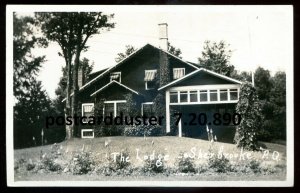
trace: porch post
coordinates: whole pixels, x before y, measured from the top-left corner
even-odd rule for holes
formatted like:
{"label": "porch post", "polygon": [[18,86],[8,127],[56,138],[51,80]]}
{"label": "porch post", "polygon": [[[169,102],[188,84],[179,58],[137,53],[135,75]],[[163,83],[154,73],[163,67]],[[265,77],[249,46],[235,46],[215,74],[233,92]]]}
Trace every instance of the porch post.
{"label": "porch post", "polygon": [[170,102],[170,92],[168,89],[166,92],[166,131],[167,133],[170,132],[170,104],[169,106]]}
{"label": "porch post", "polygon": [[182,120],[181,118],[178,124],[179,137],[182,137]]}

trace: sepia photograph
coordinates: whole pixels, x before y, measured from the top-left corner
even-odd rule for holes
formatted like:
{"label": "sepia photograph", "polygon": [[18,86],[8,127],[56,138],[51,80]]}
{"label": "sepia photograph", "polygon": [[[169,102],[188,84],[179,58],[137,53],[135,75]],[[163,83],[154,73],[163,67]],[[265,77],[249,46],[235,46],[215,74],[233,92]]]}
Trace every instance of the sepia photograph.
{"label": "sepia photograph", "polygon": [[147,6],[135,5],[6,5],[6,120],[7,186],[47,186],[166,187],[290,187],[294,185],[293,41],[293,5],[153,5]]}

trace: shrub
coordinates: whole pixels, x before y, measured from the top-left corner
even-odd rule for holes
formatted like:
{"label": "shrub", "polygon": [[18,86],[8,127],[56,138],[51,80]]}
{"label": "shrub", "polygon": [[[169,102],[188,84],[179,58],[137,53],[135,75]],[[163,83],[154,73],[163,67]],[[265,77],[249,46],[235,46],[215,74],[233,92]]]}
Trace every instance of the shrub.
{"label": "shrub", "polygon": [[44,169],[48,171],[54,172],[56,171],[60,171],[62,168],[59,164],[55,162],[53,157],[49,156],[48,157],[47,155],[43,157],[41,161],[42,165],[39,169]]}
{"label": "shrub", "polygon": [[248,164],[248,167],[255,173],[260,173],[261,171],[260,164],[261,163],[255,160],[251,160]]}
{"label": "shrub", "polygon": [[90,153],[86,152],[81,152],[79,153],[75,153],[73,157],[70,166],[71,164],[71,172],[76,175],[79,175],[86,174],[91,171],[93,170],[94,166],[94,162],[90,155]]}
{"label": "shrub", "polygon": [[217,155],[215,155],[209,158],[208,161],[208,167],[212,169],[217,172],[222,173],[226,173],[227,171],[231,171],[231,166],[229,160],[222,154],[221,158]]}
{"label": "shrub", "polygon": [[38,169],[44,169],[48,171],[54,172],[59,171],[63,168],[61,166],[58,162],[57,164],[57,159],[61,154],[59,146],[56,144],[55,144],[51,146],[51,150],[50,154],[43,154],[43,153],[41,150],[40,163],[38,165]]}
{"label": "shrub", "polygon": [[163,156],[157,156],[151,159],[150,157],[147,157],[149,158],[144,160],[144,164],[142,168],[142,171],[145,173],[160,173],[164,172],[165,168],[165,162],[163,158]]}
{"label": "shrub", "polygon": [[184,173],[195,173],[195,167],[194,160],[192,158],[183,156],[183,154],[179,154],[181,155],[177,158],[176,162],[177,168],[178,166],[178,171]]}
{"label": "shrub", "polygon": [[26,170],[29,171],[33,170],[36,166],[36,164],[34,164],[34,163],[30,161],[29,163],[26,163]]}
{"label": "shrub", "polygon": [[129,175],[133,172],[133,168],[132,168],[130,163],[123,159],[120,158],[124,157],[125,158],[129,156],[129,152],[125,151],[121,153],[123,154],[117,154],[115,158],[115,159],[111,156],[107,157],[107,163],[98,171],[96,172],[104,174],[106,176],[110,176],[114,174],[119,175]]}
{"label": "shrub", "polygon": [[163,135],[163,130],[161,126],[157,125],[140,125],[138,126],[131,126],[125,127],[124,134],[124,135],[129,136],[159,136]]}

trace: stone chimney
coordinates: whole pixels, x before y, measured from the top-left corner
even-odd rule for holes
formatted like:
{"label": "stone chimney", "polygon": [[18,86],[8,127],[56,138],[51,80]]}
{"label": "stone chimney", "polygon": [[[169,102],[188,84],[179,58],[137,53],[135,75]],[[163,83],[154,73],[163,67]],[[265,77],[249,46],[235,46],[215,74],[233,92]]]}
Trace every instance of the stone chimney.
{"label": "stone chimney", "polygon": [[83,71],[84,73],[84,71],[82,67],[79,67],[78,72],[78,87],[81,88],[85,83],[85,79]]}
{"label": "stone chimney", "polygon": [[159,29],[159,48],[160,48],[165,51],[168,51],[168,24],[166,23],[160,23],[159,25],[158,23]]}

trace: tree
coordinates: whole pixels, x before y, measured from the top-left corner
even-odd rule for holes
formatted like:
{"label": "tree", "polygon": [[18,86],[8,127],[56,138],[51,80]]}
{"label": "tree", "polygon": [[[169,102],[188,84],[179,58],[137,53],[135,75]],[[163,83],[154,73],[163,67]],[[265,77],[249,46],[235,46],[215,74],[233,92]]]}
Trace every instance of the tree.
{"label": "tree", "polygon": [[31,80],[32,82],[39,71],[41,65],[45,60],[45,56],[41,56],[37,57],[33,56],[31,52],[32,49],[37,46],[42,47],[46,47],[47,43],[45,39],[35,36],[33,31],[34,29],[34,19],[31,17],[20,17],[22,18],[17,17],[15,13],[13,15],[13,76],[13,85],[14,95],[17,100],[25,96],[28,91],[29,87],[30,89]]}
{"label": "tree", "polygon": [[[89,38],[105,29],[109,30],[109,29],[114,27],[114,23],[110,23],[109,21],[114,15],[106,15],[101,12],[54,12],[50,13],[37,13],[36,15],[42,27],[43,32],[44,32],[49,40],[57,42],[60,46],[62,50],[62,54],[58,53],[65,58],[67,70],[67,80],[66,115],[75,115],[77,111],[78,105],[78,101],[77,97],[79,88],[78,87],[78,71],[81,52],[87,50],[86,44]],[[66,130],[67,134],[66,139],[69,139],[73,137],[74,128],[75,124],[70,127],[66,126]],[[73,91],[72,106],[70,102],[71,83],[71,75],[73,76]],[[71,74],[71,66],[73,57],[74,57],[73,69]]]}
{"label": "tree", "polygon": [[180,58],[182,58],[181,55],[182,53],[180,49],[175,47],[176,46],[171,45],[169,41],[168,44],[168,52]]}
{"label": "tree", "polygon": [[272,80],[272,85],[273,85],[270,93],[270,103],[274,104],[273,113],[273,119],[276,126],[273,131],[274,133],[274,137],[281,139],[286,139],[286,76],[285,72],[277,72],[271,80]]}
{"label": "tree", "polygon": [[117,63],[121,61],[127,57],[131,54],[136,51],[136,47],[135,49],[132,45],[128,45],[124,46],[126,47],[125,53],[120,53],[116,54],[118,55],[115,59],[115,60]]}
{"label": "tree", "polygon": [[235,136],[234,140],[238,147],[241,147],[247,149],[253,150],[257,150],[258,148],[258,133],[260,129],[261,125],[261,120],[262,118],[260,104],[257,96],[256,89],[249,83],[244,83],[241,87],[239,102],[237,104],[236,108],[236,112],[241,115],[241,121],[239,126],[237,127]]}
{"label": "tree", "polygon": [[[56,95],[56,99],[54,101],[54,106],[56,110],[56,112],[59,116],[63,116],[64,114],[64,105],[62,102],[63,99],[66,98],[67,80],[67,71],[66,67],[62,67],[62,70],[63,74],[59,81],[57,89],[55,91]],[[92,72],[94,64],[90,64],[89,60],[87,58],[83,58],[80,62],[79,68],[82,68],[83,70],[84,77],[88,77],[88,75]],[[73,64],[71,67],[72,70],[73,66]],[[74,78],[71,78],[71,82],[73,79]],[[71,90],[73,89],[71,85]]]}
{"label": "tree", "polygon": [[261,100],[269,100],[270,92],[272,87],[271,76],[269,70],[267,70],[261,67],[258,67],[255,72],[254,75],[255,87],[257,90],[258,98]]}
{"label": "tree", "polygon": [[48,96],[45,90],[43,89],[40,81],[32,80],[28,89],[28,96],[19,98],[18,102],[14,108],[14,144],[16,148],[21,147],[26,147],[34,145],[38,145],[42,143],[41,140],[41,132],[44,127],[46,116],[51,115],[52,106],[51,105],[51,101]]}
{"label": "tree", "polygon": [[230,45],[227,45],[224,41],[220,41],[219,43],[207,41],[205,41],[204,50],[203,52],[202,50],[202,56],[198,58],[199,64],[205,68],[221,74],[227,76],[231,76],[231,75],[234,70],[234,66],[230,64],[230,60],[232,52],[228,47]]}

